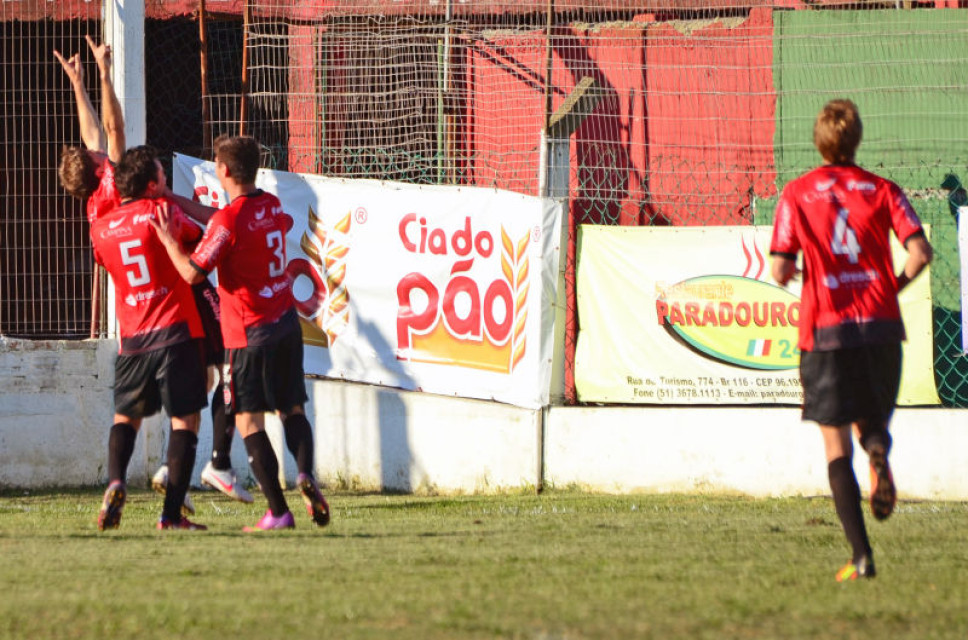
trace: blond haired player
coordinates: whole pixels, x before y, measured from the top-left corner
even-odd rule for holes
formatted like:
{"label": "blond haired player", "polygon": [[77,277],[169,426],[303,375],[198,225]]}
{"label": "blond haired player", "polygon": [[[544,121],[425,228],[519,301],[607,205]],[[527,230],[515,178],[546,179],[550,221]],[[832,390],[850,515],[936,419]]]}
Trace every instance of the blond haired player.
{"label": "blond haired player", "polygon": [[[65,148],[62,154],[58,173],[62,185],[69,194],[85,203],[87,218],[92,227],[97,220],[117,208],[122,201],[115,183],[116,166],[125,151],[125,138],[123,113],[111,79],[112,50],[109,44],[96,45],[90,36],[84,36],[97,63],[102,97],[102,124],[99,123],[84,82],[83,67],[78,53],[66,59],[56,50],[54,54],[71,83],[75,96],[83,146]],[[213,391],[211,406],[213,433],[212,457],[201,472],[201,483],[212,487],[239,501],[252,503],[252,496],[239,483],[231,464],[231,447],[235,421],[227,413],[221,383]],[[215,288],[206,280],[192,286],[205,333],[206,364],[220,370],[224,353],[219,322],[218,297]],[[204,225],[215,210],[174,194],[166,185],[161,196],[178,203],[189,216]],[[167,492],[170,468],[163,464],[152,479],[152,487],[163,495]],[[195,512],[193,502],[187,492],[184,499],[184,509],[189,515]]]}
{"label": "blond haired player", "polygon": [[[803,253],[801,311],[798,346],[801,350],[800,373],[804,391],[802,419],[819,423],[825,447],[829,481],[837,513],[852,549],[852,558],[836,575],[836,581],[875,577],[876,570],[860,504],[860,491],[852,465],[852,428],[870,461],[872,515],[880,521],[890,516],[896,503],[896,491],[888,458],[892,442],[888,429],[899,389],[901,368],[901,342],[906,339],[897,294],[929,264],[933,254],[917,215],[898,185],[861,168],[853,162],[864,131],[857,106],[849,100],[830,100],[816,117],[813,140],[825,163],[786,185],[781,194],[774,223],[771,249],[773,278],[784,286],[797,274],[796,257]],[[889,245],[892,232],[909,253],[901,271],[896,274]]]}

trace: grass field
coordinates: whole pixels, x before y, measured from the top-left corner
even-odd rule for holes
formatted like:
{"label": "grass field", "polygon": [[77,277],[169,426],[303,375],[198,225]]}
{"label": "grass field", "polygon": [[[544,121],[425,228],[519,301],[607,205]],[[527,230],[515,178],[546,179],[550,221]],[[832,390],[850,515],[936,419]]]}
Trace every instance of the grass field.
{"label": "grass field", "polygon": [[331,497],[334,522],[322,531],[311,524],[294,492],[287,496],[299,508],[296,530],[270,534],[244,534],[241,527],[256,522],[265,502],[242,506],[214,493],[195,493],[199,521],[210,526],[209,532],[158,532],[153,529],[161,499],[149,492],[133,491],[119,530],[100,534],[95,527],[100,491],[0,492],[0,638],[265,638],[530,638],[544,640],[590,638],[919,638],[967,638],[968,629],[968,503],[903,503],[887,523],[868,522],[880,576],[874,580],[838,585],[832,576],[849,554],[829,498],[765,500],[700,496],[605,496],[553,491],[540,495],[429,497],[337,494]]}

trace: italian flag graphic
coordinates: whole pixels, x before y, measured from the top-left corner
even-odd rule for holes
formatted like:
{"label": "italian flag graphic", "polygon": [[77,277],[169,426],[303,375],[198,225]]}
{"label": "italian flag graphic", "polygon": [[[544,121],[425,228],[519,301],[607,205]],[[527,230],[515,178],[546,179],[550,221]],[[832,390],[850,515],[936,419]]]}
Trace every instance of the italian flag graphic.
{"label": "italian flag graphic", "polygon": [[772,340],[758,339],[754,339],[749,341],[747,352],[747,356],[752,357],[759,357],[768,356],[770,353]]}

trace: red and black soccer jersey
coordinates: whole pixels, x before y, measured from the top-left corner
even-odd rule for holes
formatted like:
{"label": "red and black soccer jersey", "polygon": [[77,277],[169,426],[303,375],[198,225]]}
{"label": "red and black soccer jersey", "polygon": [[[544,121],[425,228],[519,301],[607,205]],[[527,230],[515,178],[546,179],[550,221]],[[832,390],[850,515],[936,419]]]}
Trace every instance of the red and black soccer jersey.
{"label": "red and black soccer jersey", "polygon": [[115,167],[105,155],[100,165],[101,175],[98,187],[89,197],[86,204],[86,210],[88,221],[91,225],[100,217],[109,213],[121,204],[121,199],[115,184]]}
{"label": "red and black soccer jersey", "polygon": [[[154,199],[139,199],[124,204],[95,220],[90,230],[95,258],[111,275],[115,288],[117,316],[120,328],[120,354],[133,355],[161,348],[204,335],[191,287],[177,271],[148,220],[155,216]],[[184,244],[192,244],[201,234],[200,228],[193,224],[177,206],[171,205],[170,210],[177,238]]]}
{"label": "red and black soccer jersey", "polygon": [[890,231],[894,232],[902,243],[923,230],[918,217],[901,190],[896,184],[856,166],[831,166],[817,168],[791,182],[784,188],[777,207],[771,246],[771,254],[795,258],[799,251],[804,253],[799,342],[800,349],[821,351],[871,344],[898,342],[905,338],[897,297],[897,281],[890,249]]}
{"label": "red and black soccer jersey", "polygon": [[212,216],[201,241],[191,257],[192,264],[206,275],[217,267],[224,345],[230,349],[263,344],[276,338],[271,328],[295,307],[290,278],[286,271],[286,234],[293,221],[282,209],[281,203],[275,195],[259,190],[240,196]]}

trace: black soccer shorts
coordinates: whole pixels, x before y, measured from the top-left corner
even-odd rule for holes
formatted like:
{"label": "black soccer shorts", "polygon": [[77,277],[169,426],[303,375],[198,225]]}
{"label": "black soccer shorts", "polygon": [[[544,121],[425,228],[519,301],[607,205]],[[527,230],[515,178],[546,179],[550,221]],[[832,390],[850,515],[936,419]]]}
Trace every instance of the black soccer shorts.
{"label": "black soccer shorts", "polygon": [[115,384],[114,391],[115,413],[135,419],[153,415],[163,407],[169,416],[181,417],[196,413],[207,405],[207,383],[206,368],[203,362],[201,340],[194,339],[136,355],[119,355],[115,365]]}
{"label": "black soccer shorts", "polygon": [[295,330],[287,332],[278,340],[267,344],[227,350],[228,363],[230,372],[226,394],[231,397],[229,405],[234,413],[277,411],[288,412],[294,407],[304,405],[308,398],[305,388],[305,377],[303,365],[303,344],[301,330],[297,326]]}
{"label": "black soccer shorts", "polygon": [[205,279],[192,286],[194,296],[205,335],[203,343],[204,347],[205,364],[209,366],[218,366],[224,362],[224,353],[223,338],[220,323],[220,300],[216,289],[209,280]]}
{"label": "black soccer shorts", "polygon": [[802,416],[804,420],[813,421],[823,425],[839,426],[848,425],[859,420],[868,420],[871,424],[886,423],[893,414],[900,385],[902,354],[900,342],[823,351],[805,351],[801,353],[800,372],[804,395]]}

